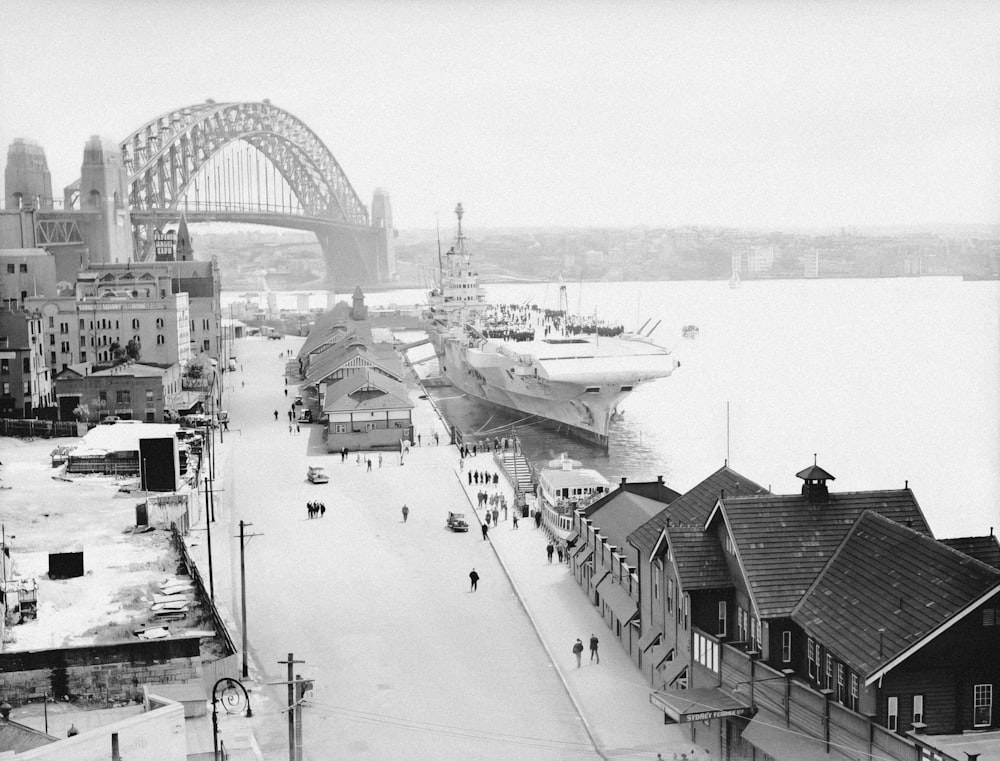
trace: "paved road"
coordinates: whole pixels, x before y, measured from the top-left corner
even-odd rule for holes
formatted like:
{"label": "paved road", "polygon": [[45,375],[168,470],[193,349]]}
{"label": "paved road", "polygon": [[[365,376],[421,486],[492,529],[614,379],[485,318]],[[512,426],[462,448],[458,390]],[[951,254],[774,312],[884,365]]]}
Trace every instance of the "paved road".
{"label": "paved road", "polygon": [[[691,759],[709,758],[689,742],[682,727],[662,725],[662,715],[648,703],[649,688],[564,566],[545,560],[545,535],[526,520],[517,532],[504,522],[483,541],[473,503],[479,486],[467,486],[456,449],[445,444],[444,429],[429,403],[413,388],[414,421],[426,445],[438,430],[442,445],[412,447],[401,467],[396,453],[370,454],[372,466],[326,454],[319,427],[302,426],[300,434],[289,434],[286,411],[297,389],[284,396],[284,349],[297,350],[303,339],[276,341],[245,339],[236,345],[243,370],[227,375],[224,401],[233,422],[217,454],[221,490],[214,540],[217,597],[235,623],[239,612],[237,543],[224,540],[237,534],[241,517],[259,535],[246,545],[251,677],[268,696],[253,723],[267,757],[283,758],[288,744],[284,688],[264,685],[286,679],[286,668],[278,663],[290,652],[306,662],[296,670],[316,682],[304,723],[306,758],[439,759],[653,759],[686,752]],[[577,636],[586,641],[592,631],[601,639],[602,663],[577,669],[569,648]],[[443,527],[448,509],[466,511],[472,525],[469,534],[453,534]],[[304,477],[310,464],[325,464],[332,478],[328,485],[312,485]],[[311,499],[325,502],[326,517],[309,520],[305,505]],[[465,466],[495,471],[491,458],[480,456]],[[468,574],[474,566],[481,577],[478,592],[470,592]],[[511,486],[502,479],[499,488],[512,500]],[[409,522],[402,522],[401,505],[410,506]]]}

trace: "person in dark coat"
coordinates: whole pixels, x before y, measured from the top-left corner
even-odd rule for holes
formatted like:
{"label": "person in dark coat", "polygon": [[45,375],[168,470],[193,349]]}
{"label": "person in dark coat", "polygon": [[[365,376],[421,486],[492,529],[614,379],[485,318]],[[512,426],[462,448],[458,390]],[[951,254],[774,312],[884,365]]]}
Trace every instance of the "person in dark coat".
{"label": "person in dark coat", "polygon": [[476,591],[479,578],[479,576],[474,567],[469,575],[471,583],[471,591]]}
{"label": "person in dark coat", "polygon": [[590,658],[592,662],[596,659],[598,665],[600,661],[598,650],[598,638],[592,633],[589,641],[590,651]]}
{"label": "person in dark coat", "polygon": [[482,534],[483,540],[487,540],[488,536],[488,525],[485,523],[483,523],[481,529],[482,527]]}
{"label": "person in dark coat", "polygon": [[583,646],[582,641],[578,638],[573,646],[572,651],[576,658],[578,667],[579,669],[581,666],[581,658],[583,650]]}
{"label": "person in dark coat", "polygon": [[549,542],[546,547],[547,558],[549,563],[552,563],[553,554],[554,552],[554,548],[553,543]]}
{"label": "person in dark coat", "polygon": [[540,511],[536,511],[534,516],[534,520],[536,528],[540,528],[541,520],[542,520],[542,516]]}

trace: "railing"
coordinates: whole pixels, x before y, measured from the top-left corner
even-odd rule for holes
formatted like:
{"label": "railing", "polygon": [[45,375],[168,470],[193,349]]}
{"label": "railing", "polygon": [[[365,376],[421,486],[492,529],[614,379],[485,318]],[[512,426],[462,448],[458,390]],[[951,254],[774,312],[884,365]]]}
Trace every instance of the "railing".
{"label": "railing", "polygon": [[52,421],[32,419],[0,418],[0,435],[16,437],[41,437],[45,438],[58,437],[75,437],[79,435],[76,421]]}

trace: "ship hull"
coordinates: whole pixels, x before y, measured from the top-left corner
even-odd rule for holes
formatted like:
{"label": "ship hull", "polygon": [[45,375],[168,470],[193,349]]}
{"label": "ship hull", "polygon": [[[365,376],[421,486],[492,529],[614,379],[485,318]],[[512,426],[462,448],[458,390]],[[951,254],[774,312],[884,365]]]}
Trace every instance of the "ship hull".
{"label": "ship hull", "polygon": [[459,340],[445,338],[434,342],[438,353],[442,373],[457,389],[483,402],[542,419],[562,433],[605,448],[609,447],[608,428],[619,403],[627,396],[629,392],[587,394],[583,385],[573,382],[559,382],[531,375],[518,375],[509,361],[499,355],[492,355],[496,360],[483,362],[483,355],[472,356],[469,349]]}

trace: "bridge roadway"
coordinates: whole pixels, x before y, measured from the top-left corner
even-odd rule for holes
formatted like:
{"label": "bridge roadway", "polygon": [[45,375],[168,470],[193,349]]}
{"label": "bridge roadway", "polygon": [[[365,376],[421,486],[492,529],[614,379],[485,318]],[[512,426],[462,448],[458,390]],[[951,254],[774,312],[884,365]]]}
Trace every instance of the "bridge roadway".
{"label": "bridge roadway", "polygon": [[[401,467],[395,453],[371,454],[373,468],[326,453],[319,427],[302,426],[300,434],[289,433],[287,411],[297,388],[284,395],[285,349],[300,347],[302,338],[275,341],[247,338],[235,344],[242,370],[225,375],[224,400],[232,421],[217,454],[221,491],[213,530],[217,597],[233,622],[239,620],[238,551],[238,522],[242,517],[258,535],[246,544],[248,627],[254,692],[268,695],[251,722],[267,757],[283,758],[288,744],[284,688],[264,686],[284,679],[287,652],[307,662],[295,670],[315,682],[314,696],[304,710],[304,758],[479,760],[516,759],[571,760],[606,758],[651,759],[693,749],[678,727],[662,725],[662,715],[648,703],[648,687],[563,565],[546,563],[544,534],[525,521],[516,532],[504,521],[485,542],[458,470],[459,459],[429,403],[412,387],[415,423],[425,446],[413,447]],[[602,640],[602,663],[577,670],[570,649],[576,636],[586,640],[593,630]],[[443,527],[448,509],[465,511],[473,528],[468,534],[452,534]],[[308,465],[325,464],[332,478],[328,485],[311,485],[304,479]],[[327,508],[325,517],[309,521],[305,502],[322,499]],[[482,578],[477,593],[470,592],[468,573],[475,566]],[[469,466],[495,469],[482,455]],[[407,524],[400,519],[404,501],[411,509]],[[429,447],[436,430],[442,445]]]}

